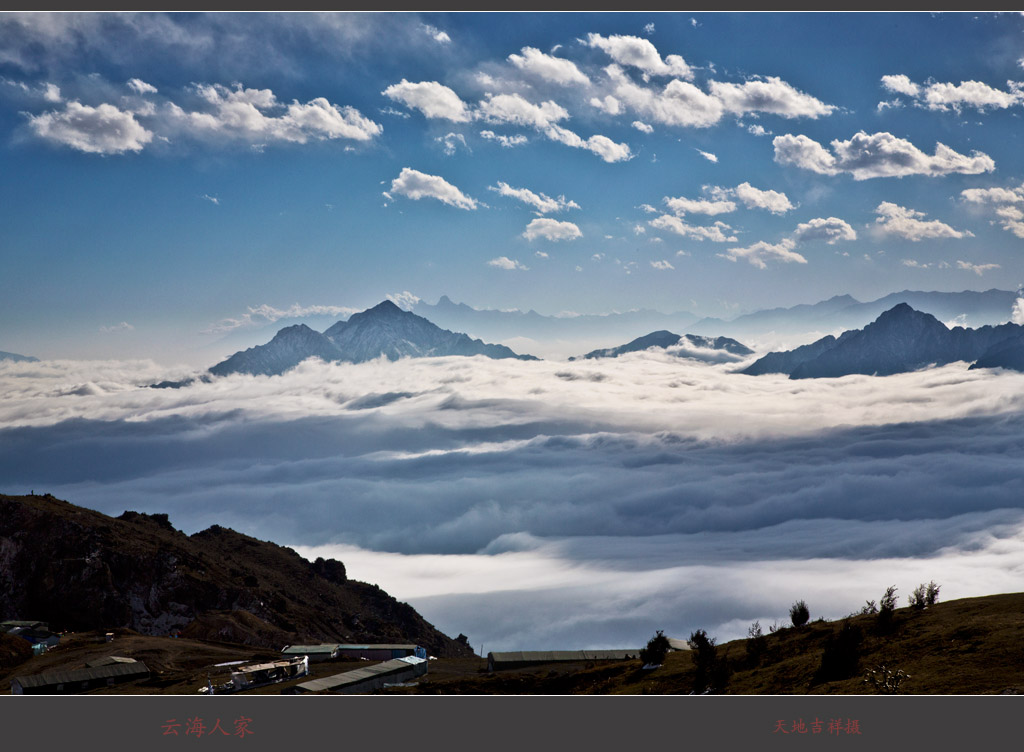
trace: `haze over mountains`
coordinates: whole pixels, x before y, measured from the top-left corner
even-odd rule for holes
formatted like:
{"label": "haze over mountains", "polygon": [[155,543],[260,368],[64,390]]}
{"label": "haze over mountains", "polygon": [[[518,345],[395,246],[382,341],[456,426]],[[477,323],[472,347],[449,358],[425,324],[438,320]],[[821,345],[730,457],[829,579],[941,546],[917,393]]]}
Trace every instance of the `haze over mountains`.
{"label": "haze over mountains", "polygon": [[0,351],[0,361],[5,360],[17,362],[38,362],[39,359],[31,356],[27,356],[8,352]]}
{"label": "haze over mountains", "polygon": [[[1012,362],[1013,355],[1024,346],[1024,326],[1010,323],[973,329],[958,326],[950,329],[930,314],[915,310],[904,302],[881,314],[874,322],[861,329],[845,331],[838,339],[830,335],[815,342],[787,352],[774,352],[762,357],[742,372],[749,375],[772,373],[788,373],[791,379],[835,377],[853,374],[888,375],[916,370],[932,365],[941,365],[961,361],[970,362],[978,360],[999,364]],[[996,360],[999,353],[1005,353],[1001,361]]]}
{"label": "haze over mountains", "polygon": [[[802,339],[809,341],[827,332],[836,333],[864,326],[901,301],[942,321],[973,327],[1004,323],[1010,318],[1018,292],[994,289],[982,292],[974,291],[949,292],[905,291],[892,293],[871,302],[862,302],[846,294],[815,303],[755,311],[731,319],[703,318],[685,310],[667,314],[647,309],[601,314],[575,314],[543,315],[533,310],[525,311],[476,308],[443,295],[435,305],[411,296],[411,304],[394,295],[399,306],[443,328],[489,342],[503,343],[518,352],[523,350],[548,359],[563,359],[608,346],[610,342],[629,342],[646,332],[668,331],[715,337],[726,336],[752,345],[758,340],[776,345]],[[280,329],[299,324],[322,331],[337,322],[338,316],[315,315],[279,318],[263,325],[238,326],[204,348],[216,352],[213,357],[267,343]]]}

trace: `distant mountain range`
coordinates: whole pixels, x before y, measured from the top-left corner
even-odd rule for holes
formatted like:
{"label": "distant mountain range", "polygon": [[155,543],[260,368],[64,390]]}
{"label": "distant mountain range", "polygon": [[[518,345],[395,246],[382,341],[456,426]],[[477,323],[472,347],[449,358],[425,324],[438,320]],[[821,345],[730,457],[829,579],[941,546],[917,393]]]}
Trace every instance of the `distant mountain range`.
{"label": "distant mountain range", "polygon": [[666,330],[659,330],[635,339],[628,343],[617,347],[594,350],[580,357],[583,359],[614,358],[626,353],[642,351],[654,348],[669,350],[677,356],[711,362],[726,362],[740,360],[743,356],[751,355],[754,351],[735,340],[725,337],[713,338],[689,334],[680,335]]}
{"label": "distant mountain range", "polygon": [[1024,326],[1009,323],[972,329],[959,326],[949,329],[931,314],[915,310],[906,303],[901,303],[882,313],[874,322],[859,330],[849,330],[837,338],[830,335],[804,346],[788,351],[771,353],[757,360],[742,372],[749,375],[772,373],[787,373],[792,379],[834,377],[852,374],[890,375],[960,361],[975,362],[978,367],[1000,366],[1014,368],[1013,363],[1024,362]]}
{"label": "distant mountain range", "polygon": [[712,318],[701,319],[687,328],[696,333],[723,333],[730,336],[748,336],[773,332],[780,334],[861,328],[901,302],[921,312],[929,313],[943,322],[955,322],[960,326],[971,327],[1000,324],[1009,321],[1018,292],[992,289],[987,291],[938,292],[904,291],[890,294],[871,302],[861,302],[848,295],[841,295],[814,304],[764,310],[740,316],[731,320]]}
{"label": "distant mountain range", "polygon": [[478,355],[499,359],[537,360],[534,356],[517,354],[506,346],[485,343],[464,334],[442,329],[421,316],[403,310],[390,301],[385,301],[370,309],[353,315],[346,321],[339,321],[320,334],[302,323],[281,329],[269,343],[238,352],[209,369],[209,373],[217,376],[235,373],[278,375],[313,357],[326,361],[359,363],[382,357],[393,360],[405,357],[471,356]]}
{"label": "distant mountain range", "polygon": [[[917,310],[930,313],[942,321],[972,327],[1000,324],[1009,321],[1017,292],[993,289],[988,291],[938,292],[904,291],[890,294],[871,302],[862,302],[848,295],[839,295],[818,303],[763,310],[728,319],[699,317],[691,312],[663,313],[647,309],[603,314],[576,314],[545,315],[532,311],[478,309],[443,296],[434,304],[418,301],[408,309],[440,327],[489,342],[506,342],[516,348],[515,339],[532,340],[521,347],[544,356],[558,359],[596,348],[610,341],[629,341],[640,333],[659,330],[684,331],[703,336],[725,336],[743,340],[776,336],[790,339],[815,333],[836,332],[863,327],[900,302],[907,303]],[[284,318],[262,327],[240,327],[209,346],[231,351],[266,342],[281,329],[301,323],[317,331],[330,326],[335,319],[320,314],[297,318]]]}
{"label": "distant mountain range", "polygon": [[5,360],[20,362],[37,362],[40,360],[35,357],[22,355],[8,352],[0,351],[0,361]]}
{"label": "distant mountain range", "polygon": [[701,318],[690,312],[682,311],[666,314],[646,309],[598,315],[546,316],[531,310],[526,312],[477,309],[463,303],[455,303],[447,296],[442,296],[436,305],[419,301],[410,309],[439,325],[494,340],[524,337],[544,341],[635,336],[636,331],[683,330],[702,335],[738,337],[777,334],[797,334],[815,331],[842,330],[862,327],[902,301],[920,311],[930,313],[942,321],[973,327],[1003,323],[1009,320],[1018,292],[992,289],[987,291],[933,292],[907,290],[890,294],[871,302],[862,302],[849,295],[839,295],[817,303],[762,310],[728,319],[710,317]]}

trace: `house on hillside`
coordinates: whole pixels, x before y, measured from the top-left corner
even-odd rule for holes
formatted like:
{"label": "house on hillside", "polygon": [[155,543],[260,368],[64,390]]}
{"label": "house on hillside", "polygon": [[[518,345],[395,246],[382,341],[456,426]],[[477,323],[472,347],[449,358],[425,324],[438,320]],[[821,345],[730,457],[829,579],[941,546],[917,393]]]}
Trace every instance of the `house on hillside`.
{"label": "house on hillside", "polygon": [[397,684],[406,682],[426,674],[428,670],[428,660],[415,656],[406,656],[336,675],[304,682],[293,688],[292,693],[309,693],[326,691],[343,694],[355,694],[371,692],[388,684]]}
{"label": "house on hillside", "polygon": [[338,657],[383,661],[409,656],[414,656],[427,659],[426,649],[413,644],[339,644],[338,649]]}
{"label": "house on hillside", "polygon": [[18,676],[11,680],[11,693],[16,695],[31,694],[75,694],[103,687],[150,678],[150,671],[143,662],[134,662],[129,664],[120,663],[90,668],[62,671],[52,671],[26,676]]}
{"label": "house on hillside", "polygon": [[46,649],[54,647],[60,642],[60,636],[51,632],[47,629],[33,628],[17,626],[7,632],[7,634],[17,636],[27,640],[34,646],[41,645]]}
{"label": "house on hillside", "polygon": [[289,645],[282,649],[282,654],[286,657],[290,658],[295,657],[308,656],[309,662],[312,663],[338,659],[338,644],[320,644],[318,645]]}
{"label": "house on hillside", "polygon": [[639,658],[639,650],[580,650],[578,651],[530,651],[496,652],[488,653],[488,671],[521,668],[546,664],[559,663],[630,660]]}
{"label": "house on hillside", "polygon": [[298,657],[291,657],[285,660],[243,666],[231,672],[231,678],[230,691],[235,692],[248,690],[269,684],[287,681],[307,675],[309,671],[309,662],[305,655]]}

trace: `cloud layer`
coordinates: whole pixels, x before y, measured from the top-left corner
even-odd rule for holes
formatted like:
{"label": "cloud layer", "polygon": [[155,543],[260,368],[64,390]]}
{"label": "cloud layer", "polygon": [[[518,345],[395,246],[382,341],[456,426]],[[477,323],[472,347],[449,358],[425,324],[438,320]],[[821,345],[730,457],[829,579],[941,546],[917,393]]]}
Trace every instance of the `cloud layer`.
{"label": "cloud layer", "polygon": [[[840,617],[886,587],[896,561],[909,589],[921,580],[955,577],[963,595],[1002,589],[1008,566],[1020,567],[1024,374],[966,370],[966,363],[880,379],[857,376],[800,382],[732,373],[737,364],[707,365],[666,354],[640,353],[609,360],[567,363],[451,358],[343,365],[308,362],[284,377],[234,376],[173,391],[143,387],[170,376],[152,363],[72,362],[13,363],[0,366],[0,482],[7,493],[45,490],[114,515],[126,509],[166,513],[188,533],[217,523],[289,545],[338,547],[351,572],[404,596],[443,627],[515,649],[568,640],[573,622],[582,630],[574,644],[637,643],[675,608],[679,627],[737,629],[730,621],[782,616],[793,599],[814,595],[813,608]],[[829,596],[825,572],[855,584]],[[635,611],[610,608],[608,603],[635,604]],[[702,600],[712,583],[719,596]]]}

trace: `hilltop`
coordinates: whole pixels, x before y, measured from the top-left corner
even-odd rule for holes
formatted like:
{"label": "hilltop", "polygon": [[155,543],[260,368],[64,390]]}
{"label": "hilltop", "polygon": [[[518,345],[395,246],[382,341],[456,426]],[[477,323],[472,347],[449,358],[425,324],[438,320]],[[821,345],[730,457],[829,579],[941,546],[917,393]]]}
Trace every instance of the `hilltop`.
{"label": "hilltop", "polygon": [[127,511],[117,519],[49,496],[0,496],[0,618],[45,620],[53,631],[129,629],[147,636],[179,633],[184,637],[219,640],[275,650],[288,643],[329,642],[415,642],[439,657],[471,654],[470,647],[439,632],[406,603],[399,602],[375,585],[347,579],[344,564],[331,559],[309,562],[291,549],[217,526],[189,535],[175,529],[166,515]]}

